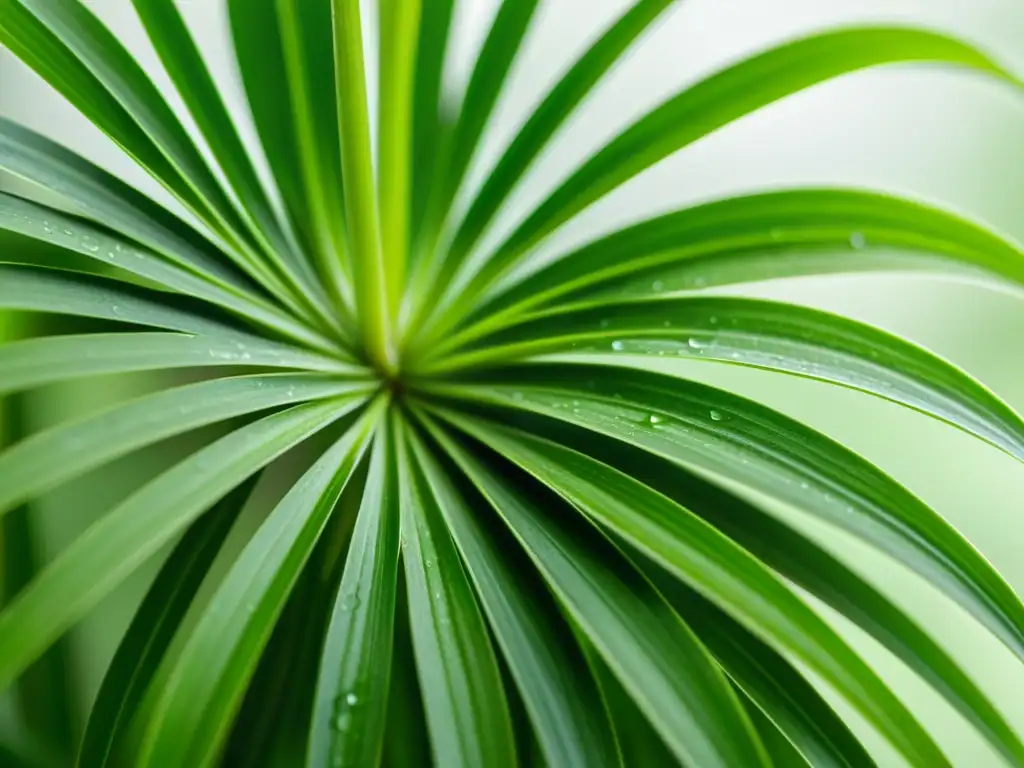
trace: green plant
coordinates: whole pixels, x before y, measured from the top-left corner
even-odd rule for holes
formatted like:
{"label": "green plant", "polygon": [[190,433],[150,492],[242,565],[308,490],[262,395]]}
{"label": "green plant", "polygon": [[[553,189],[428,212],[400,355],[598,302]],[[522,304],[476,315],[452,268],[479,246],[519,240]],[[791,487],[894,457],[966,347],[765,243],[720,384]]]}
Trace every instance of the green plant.
{"label": "green plant", "polygon": [[[54,192],[60,208],[0,193],[0,302],[12,340],[0,347],[0,396],[6,396],[10,445],[0,456],[0,480],[9,600],[0,614],[0,688],[21,685],[43,652],[136,568],[177,539],[116,653],[91,712],[77,762],[83,766],[298,765],[404,765],[571,765],[824,766],[873,765],[859,741],[803,675],[808,670],[831,686],[915,767],[948,764],[932,739],[879,677],[795,593],[794,583],[852,619],[928,681],[1013,764],[1024,764],[1024,746],[997,710],[930,637],[873,587],[794,527],[770,500],[790,505],[892,555],[945,591],[1024,660],[1024,608],[1007,583],[942,518],[857,454],[765,406],[694,381],[643,370],[643,357],[664,355],[809,377],[873,394],[934,416],[1024,459],[1024,422],[978,382],[927,351],[865,325],[810,309],[699,290],[768,277],[902,267],[982,270],[1001,280],[1024,283],[1023,253],[985,228],[921,203],[853,189],[798,189],[723,200],[646,220],[541,265],[530,260],[537,243],[618,185],[725,124],[789,94],[850,71],[896,62],[939,62],[1013,80],[980,52],[949,37],[904,27],[829,31],[758,54],[684,90],[639,120],[571,174],[491,252],[476,246],[553,134],[615,63],[674,2],[637,0],[544,97],[460,218],[451,208],[538,2],[508,0],[500,6],[457,115],[441,108],[440,83],[453,0],[391,0],[380,4],[380,121],[373,164],[358,2],[319,0],[229,0],[233,36],[246,92],[276,189],[267,191],[174,5],[167,0],[132,0],[152,42],[219,170],[215,171],[136,62],[78,0],[0,0],[0,41],[47,80],[171,193],[189,216],[180,218],[87,161],[14,123],[0,121],[0,169]],[[229,419],[233,427],[129,496],[36,574],[24,504],[63,482],[148,444]],[[181,368],[216,372],[26,437],[19,430],[17,392],[88,375]],[[250,536],[219,582],[209,570],[264,468],[318,433],[329,435],[304,473]],[[84,333],[32,335],[34,312],[80,316]],[[211,597],[193,600],[205,579]]]}

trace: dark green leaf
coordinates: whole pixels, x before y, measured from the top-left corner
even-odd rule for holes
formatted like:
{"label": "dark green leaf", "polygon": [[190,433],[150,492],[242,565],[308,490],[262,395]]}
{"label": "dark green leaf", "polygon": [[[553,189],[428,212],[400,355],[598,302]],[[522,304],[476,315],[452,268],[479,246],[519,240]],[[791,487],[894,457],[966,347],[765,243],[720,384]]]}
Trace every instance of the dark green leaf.
{"label": "dark green leaf", "polygon": [[1024,606],[1002,577],[952,526],[908,491],[864,459],[804,425],[746,399],[698,383],[644,371],[612,367],[551,364],[525,367],[501,373],[503,384],[472,389],[472,398],[547,415],[615,438],[699,471],[703,475],[755,489],[848,531],[916,571],[962,605],[1024,660]]}
{"label": "dark green leaf", "polygon": [[43,77],[192,210],[226,233],[233,229],[237,214],[180,122],[140,66],[116,38],[83,4],[74,0],[5,0],[0,29],[0,39],[10,50]]}
{"label": "dark green leaf", "polygon": [[707,597],[779,651],[790,653],[819,674],[869,720],[912,764],[948,765],[943,755],[917,721],[863,661],[825,623],[761,563],[729,539],[684,508],[627,475],[582,454],[549,441],[485,422],[446,413],[446,418],[537,478],[600,524],[615,532]]}
{"label": "dark green leaf", "polygon": [[83,768],[101,768],[118,764],[115,752],[157,669],[230,529],[248,500],[256,482],[255,476],[230,493],[210,511],[193,522],[165,561],[138,609],[107,670],[91,711],[89,721],[76,763]]}
{"label": "dark green leaf", "polygon": [[228,0],[232,35],[248,100],[264,150],[299,239],[315,257],[321,275],[334,297],[351,305],[345,257],[344,200],[338,130],[330,0]]}
{"label": "dark green leaf", "polygon": [[385,400],[378,400],[292,487],[244,548],[190,634],[179,657],[160,668],[152,692],[152,703],[145,708],[147,718],[136,764],[142,766],[178,766],[200,768],[212,765],[218,756],[258,660],[291,591],[316,544],[339,497],[364,452],[373,429],[380,418]]}
{"label": "dark green leaf", "polygon": [[399,551],[399,491],[393,430],[385,421],[377,429],[365,487],[322,652],[312,720],[307,765],[311,768],[329,765],[377,765],[380,760],[387,715],[389,684],[391,674]]}
{"label": "dark green leaf", "polygon": [[[548,766],[619,766],[619,759],[605,711],[593,704],[600,696],[584,660],[547,592],[533,584],[520,563],[512,560],[478,520],[479,511],[471,508],[436,461],[418,440],[414,442],[414,451],[481,600],[482,605],[517,686]],[[430,430],[450,455],[460,457],[445,434],[434,428]],[[472,471],[472,465],[462,465],[466,471]]]}
{"label": "dark green leaf", "polygon": [[[449,443],[449,449],[467,471],[467,475],[507,523],[572,618],[577,623],[677,757],[687,764],[706,766],[769,765],[729,685],[699,641],[651,585],[617,549],[580,517],[573,526],[571,510],[562,507],[556,514],[546,513],[463,449]],[[518,463],[523,454],[519,446],[483,422],[445,415],[475,436],[486,434],[485,442]],[[548,497],[546,507],[554,506]]]}
{"label": "dark green leaf", "polygon": [[655,566],[644,569],[673,606],[690,624],[711,653],[753,708],[762,711],[814,767],[856,768],[875,766],[875,762],[846,724],[808,680],[786,658],[696,592]]}
{"label": "dark green leaf", "polygon": [[[244,290],[248,284],[226,259],[232,256],[220,253],[214,244],[189,225],[117,177],[45,137],[0,117],[0,169],[47,189],[61,198],[79,214],[151,249],[178,265],[195,272],[213,283]],[[43,231],[49,226],[44,217],[37,228]]]}
{"label": "dark green leaf", "polygon": [[402,555],[408,588],[408,603],[413,646],[435,763],[439,766],[457,765],[516,766],[516,757],[508,707],[495,654],[473,590],[431,490],[426,485],[423,471],[403,436],[398,446],[401,498]]}
{"label": "dark green leaf", "polygon": [[421,257],[421,241],[429,199],[442,165],[440,150],[448,138],[442,134],[451,127],[441,114],[442,78],[455,4],[455,0],[428,0],[429,12],[421,14],[417,47],[412,123],[413,137],[412,195],[410,218],[410,259],[414,264]]}
{"label": "dark green leaf", "polygon": [[431,369],[440,370],[558,354],[562,359],[599,354],[666,356],[760,368],[825,381],[885,398],[938,418],[984,440],[1019,459],[1024,459],[1024,422],[1011,408],[968,374],[922,348],[867,325],[821,311],[783,303],[740,298],[698,297],[652,300],[545,313],[484,338],[465,351],[437,359]]}
{"label": "dark green leaf", "polygon": [[[12,691],[11,702],[26,730],[25,739],[45,741],[40,756],[45,758],[48,751],[57,759],[68,761],[72,755],[80,726],[78,708],[80,695],[72,648],[65,640],[54,645],[23,673]],[[0,607],[6,607],[46,564],[47,555],[37,509],[25,502],[0,521]],[[0,450],[24,440],[30,431],[32,411],[30,395],[21,394],[0,399]],[[13,338],[44,330],[30,320],[12,314],[0,315],[0,338]]]}
{"label": "dark green leaf", "polygon": [[[222,307],[249,324],[259,326],[276,335],[295,340],[316,349],[343,354],[336,344],[257,295],[229,285],[220,285],[175,264],[167,263],[158,255],[140,249],[130,242],[113,236],[107,231],[41,206],[0,193],[0,228],[13,231],[55,248],[53,256],[70,251],[93,260],[114,279],[121,280],[123,270],[159,287]],[[4,275],[5,294],[14,293],[9,273]],[[18,260],[19,253],[4,253],[4,259]],[[44,263],[51,267],[54,260],[51,256]]]}
{"label": "dark green leaf", "polygon": [[[153,46],[240,203],[239,211],[253,237],[261,244],[264,252],[281,271],[301,269],[303,265],[296,257],[277,220],[270,202],[221,96],[181,15],[174,3],[163,0],[131,0]],[[307,277],[305,288],[310,289],[309,274],[301,271],[292,277]],[[291,263],[282,260],[284,255],[291,256]]]}

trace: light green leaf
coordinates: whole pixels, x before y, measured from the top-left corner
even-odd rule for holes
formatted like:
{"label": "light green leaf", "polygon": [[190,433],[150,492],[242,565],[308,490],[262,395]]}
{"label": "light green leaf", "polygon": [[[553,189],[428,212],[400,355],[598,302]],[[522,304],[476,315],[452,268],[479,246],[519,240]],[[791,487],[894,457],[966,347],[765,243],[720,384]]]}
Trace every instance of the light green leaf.
{"label": "light green leaf", "polygon": [[102,768],[117,764],[116,752],[139,705],[157,669],[232,526],[248,500],[258,478],[253,477],[231,492],[210,511],[193,522],[167,558],[147,592],[107,669],[93,705],[76,764],[84,768]]}
{"label": "light green leaf", "polygon": [[457,765],[516,766],[516,758],[510,716],[497,661],[477,600],[438,507],[438,502],[425,482],[422,470],[402,433],[398,448],[401,495],[402,556],[408,589],[408,604],[413,646],[435,763],[440,766]]}
{"label": "light green leaf", "polygon": [[178,766],[200,768],[214,764],[260,656],[291,591],[309,557],[343,489],[364,452],[374,425],[379,421],[385,400],[378,400],[292,487],[244,548],[190,634],[180,656],[162,667],[152,690],[152,705],[143,708],[147,715],[137,766]]}
{"label": "light green leaf", "polygon": [[690,86],[635,122],[590,159],[543,202],[500,247],[488,271],[493,274],[581,210],[658,161],[739,118],[787,96],[837,76],[875,66],[900,62],[933,62],[973,69],[1014,81],[1014,77],[987,58],[984,54],[960,41],[927,30],[895,27],[869,27],[832,30],[781,45],[742,61]]}
{"label": "light green leaf", "polygon": [[[81,726],[76,704],[80,694],[78,674],[72,648],[66,639],[52,647],[23,672],[11,691],[8,702],[17,714],[17,721],[26,732],[20,741],[29,741],[24,746],[32,753],[32,741],[41,739],[40,755],[45,758],[49,752],[55,761],[70,761]],[[0,521],[0,608],[5,607],[43,568],[47,559],[46,544],[37,506],[23,503]],[[29,433],[33,407],[30,397],[21,394],[0,399],[0,449],[19,443]],[[0,315],[0,340],[43,330],[29,320],[9,315]]]}
{"label": "light green leaf", "polygon": [[103,333],[35,338],[0,346],[0,394],[27,389],[75,378],[104,374],[189,367],[225,367],[229,366],[291,368],[330,372],[359,377],[361,369],[311,353],[240,334],[226,337],[207,337],[168,333]]}
{"label": "light green leaf", "polygon": [[37,497],[57,485],[140,448],[202,426],[281,406],[357,393],[369,394],[371,387],[369,383],[346,381],[321,374],[284,374],[240,376],[195,383],[150,394],[76,421],[64,423],[27,437],[0,454],[0,514],[23,501]]}
{"label": "light green leaf", "polygon": [[486,337],[465,351],[437,358],[428,370],[448,370],[550,355],[572,362],[574,357],[599,354],[665,356],[754,367],[833,383],[893,401],[940,419],[986,441],[1018,459],[1024,459],[1024,421],[997,396],[961,370],[923,348],[862,323],[817,310],[783,303],[740,298],[695,297],[644,301],[544,313]]}
{"label": "light green leaf", "polygon": [[[404,291],[409,230],[413,138],[412,127],[416,57],[422,0],[387,0],[378,4],[380,33],[379,48],[379,140],[377,150],[377,186],[380,204],[381,246],[388,271],[387,302],[391,318],[397,318]],[[437,12],[428,6],[426,13]]]}
{"label": "light green leaf", "polygon": [[446,214],[476,152],[480,139],[489,120],[539,5],[539,0],[502,0],[486,38],[481,48],[463,98],[457,121],[453,128],[446,154],[443,180],[436,185],[443,207],[441,218]]}
{"label": "light green leaf", "polygon": [[333,18],[336,84],[338,91],[338,119],[349,243],[353,253],[352,266],[356,306],[369,354],[374,362],[388,369],[393,368],[395,350],[392,344],[391,327],[395,320],[389,298],[392,294],[388,282],[402,274],[400,265],[391,261],[398,254],[382,252],[379,209],[372,156],[360,10],[360,4],[355,1],[334,4]]}
{"label": "light green leaf", "polygon": [[[482,262],[484,266],[464,286],[454,310],[456,315],[472,307],[472,299],[481,294],[542,239],[596,201],[662,159],[742,117],[787,96],[833,78],[870,67],[900,62],[934,62],[970,68],[1013,81],[1012,76],[969,45],[930,31],[895,27],[843,28],[805,37],[745,59],[691,86],[644,115],[597,152],[559,186]],[[433,327],[433,336],[440,336],[451,327],[453,314],[447,306]]]}
{"label": "light green leaf", "polygon": [[[728,684],[699,641],[650,584],[617,549],[583,519],[572,526],[570,510],[562,508],[557,515],[543,512],[539,505],[552,506],[552,500],[531,489],[531,498],[517,492],[467,451],[449,443],[448,448],[466,470],[469,478],[506,522],[575,623],[579,625],[677,757],[686,764],[706,766],[770,765]],[[486,442],[517,464],[524,454],[514,441],[479,420],[458,418],[446,412],[445,417],[474,436],[486,435]],[[548,477],[544,483],[560,490]]]}
{"label": "light green leaf", "polygon": [[334,76],[333,45],[331,30],[332,6],[329,0],[278,0],[276,10],[280,25],[281,42],[287,85],[284,91],[291,95],[293,124],[308,214],[301,219],[317,259],[320,273],[329,290],[349,313],[352,307],[351,258],[347,253],[344,225],[345,207],[337,116],[338,110]]}
{"label": "light green leaf", "polygon": [[497,286],[470,319],[481,330],[503,325],[532,308],[646,299],[653,295],[798,275],[900,269],[923,269],[985,272],[1024,285],[1024,251],[981,225],[931,205],[864,190],[829,188],[807,188],[767,192],[722,199],[657,216],[598,238],[527,274],[514,274]]}
{"label": "light green leaf", "polygon": [[330,765],[377,765],[380,760],[387,717],[389,687],[391,674],[399,551],[399,491],[393,430],[389,421],[382,421],[376,431],[365,487],[322,650],[306,761],[309,768]]}
{"label": "light green leaf", "polygon": [[140,488],[77,538],[0,614],[0,690],[133,571],[231,489],[289,449],[357,407],[362,399],[351,398],[297,406],[261,419],[211,443]]}
{"label": "light green leaf", "polygon": [[[520,693],[548,766],[619,766],[620,762],[604,708],[593,705],[601,696],[567,626],[542,586],[531,584],[528,573],[485,528],[475,511],[419,440],[413,440],[414,451],[476,589],[492,629]],[[448,436],[427,422],[439,444],[457,461],[462,457]],[[460,464],[465,471],[472,472],[471,464]]]}
{"label": "light green leaf", "polygon": [[[418,288],[408,326],[417,329],[433,306],[431,299],[438,287],[443,288],[450,279],[450,254],[447,248],[438,248],[443,227],[478,146],[479,142],[512,68],[513,63],[539,5],[539,0],[502,0],[478,55],[458,112],[452,125],[446,117],[441,123],[434,147],[435,155],[433,165],[420,171],[431,173],[434,177],[429,187],[422,220],[419,224],[419,237],[414,246],[421,258],[412,281]],[[442,33],[447,36],[447,25]]]}
{"label": "light green leaf", "polygon": [[708,598],[777,650],[793,655],[824,678],[914,765],[949,765],[942,753],[910,713],[856,653],[762,563],[692,513],[638,481],[579,452],[533,436],[476,419],[470,419],[446,413],[446,418],[538,479],[597,522],[615,532]]}
{"label": "light green leaf", "polygon": [[727,484],[738,483],[773,497],[853,534],[910,567],[964,607],[1024,660],[1024,606],[999,573],[946,521],[900,485],[858,455],[804,425],[746,399],[698,383],[643,371],[603,366],[534,365],[509,371],[502,384],[472,389],[472,398],[542,414],[612,437],[688,467]]}
{"label": "light green leaf", "polygon": [[673,4],[673,0],[636,0],[633,4],[579,57],[535,109],[491,171],[462,221],[447,250],[446,265],[450,277],[470,252],[516,186],[555,134],[577,107],[593,90],[598,83],[622,58],[624,54],[651,25]]}

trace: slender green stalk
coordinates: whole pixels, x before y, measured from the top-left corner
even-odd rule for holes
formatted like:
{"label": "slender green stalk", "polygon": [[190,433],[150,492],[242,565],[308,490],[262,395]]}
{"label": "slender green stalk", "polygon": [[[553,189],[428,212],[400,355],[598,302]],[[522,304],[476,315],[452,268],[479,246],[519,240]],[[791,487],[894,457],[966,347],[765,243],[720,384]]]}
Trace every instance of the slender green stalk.
{"label": "slender green stalk", "polygon": [[390,319],[395,320],[402,297],[409,228],[410,206],[414,71],[418,42],[418,33],[422,0],[386,0],[380,3],[381,30],[380,41],[380,165],[379,169],[381,233],[381,241],[387,281],[387,298]]}
{"label": "slender green stalk", "polygon": [[376,364],[391,372],[396,367],[390,336],[391,321],[387,309],[387,280],[384,257],[380,241],[380,226],[373,173],[359,3],[355,0],[334,0],[334,28],[342,170],[344,182],[346,209],[357,306],[362,323],[367,352]]}

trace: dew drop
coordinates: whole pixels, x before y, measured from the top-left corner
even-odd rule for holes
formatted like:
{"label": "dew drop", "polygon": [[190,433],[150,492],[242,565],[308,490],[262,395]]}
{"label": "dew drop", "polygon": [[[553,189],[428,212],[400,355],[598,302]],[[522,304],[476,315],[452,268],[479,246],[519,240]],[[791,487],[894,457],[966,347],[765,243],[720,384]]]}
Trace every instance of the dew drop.
{"label": "dew drop", "polygon": [[663,323],[663,327],[668,328],[672,326],[672,322],[669,320],[665,320]]}
{"label": "dew drop", "polygon": [[342,611],[349,612],[353,611],[358,608],[361,602],[359,595],[355,592],[350,592],[343,597],[340,603],[340,607]]}
{"label": "dew drop", "polygon": [[866,238],[862,232],[855,232],[850,235],[849,240],[850,247],[856,250],[862,249],[866,246],[867,242]]}
{"label": "dew drop", "polygon": [[522,392],[517,391],[512,393],[512,399],[518,401],[519,401],[523,400],[524,396]]}
{"label": "dew drop", "polygon": [[651,288],[655,292],[660,292],[664,290],[665,286],[663,280],[656,280],[652,282]]}
{"label": "dew drop", "polygon": [[99,250],[99,242],[94,238],[88,235],[82,235],[81,242],[82,246],[88,251],[94,253]]}
{"label": "dew drop", "polygon": [[604,329],[608,328],[610,325],[610,320],[606,319],[602,319],[600,322],[600,326],[603,330]]}
{"label": "dew drop", "polygon": [[695,337],[690,337],[687,342],[687,346],[693,349],[703,349],[708,346],[707,342],[706,342]]}
{"label": "dew drop", "polygon": [[345,699],[347,704],[350,706],[355,706],[358,702],[358,696],[354,693],[351,692],[347,694]]}
{"label": "dew drop", "polygon": [[611,347],[613,351],[621,351],[625,348],[624,342],[616,340],[611,343]]}
{"label": "dew drop", "polygon": [[653,427],[658,428],[664,425],[665,421],[664,417],[660,416],[656,414],[651,414],[647,417],[646,422]]}
{"label": "dew drop", "polygon": [[73,230],[66,228],[62,230],[65,235],[69,236],[73,236],[74,234]]}
{"label": "dew drop", "polygon": [[334,703],[333,712],[334,716],[331,723],[333,729],[339,732],[343,732],[347,731],[351,724],[352,717],[351,708],[354,694],[350,693],[344,696],[340,695],[335,698]]}
{"label": "dew drop", "polygon": [[710,417],[712,421],[719,422],[723,420],[724,418],[723,414],[719,410],[711,409],[709,413]]}

